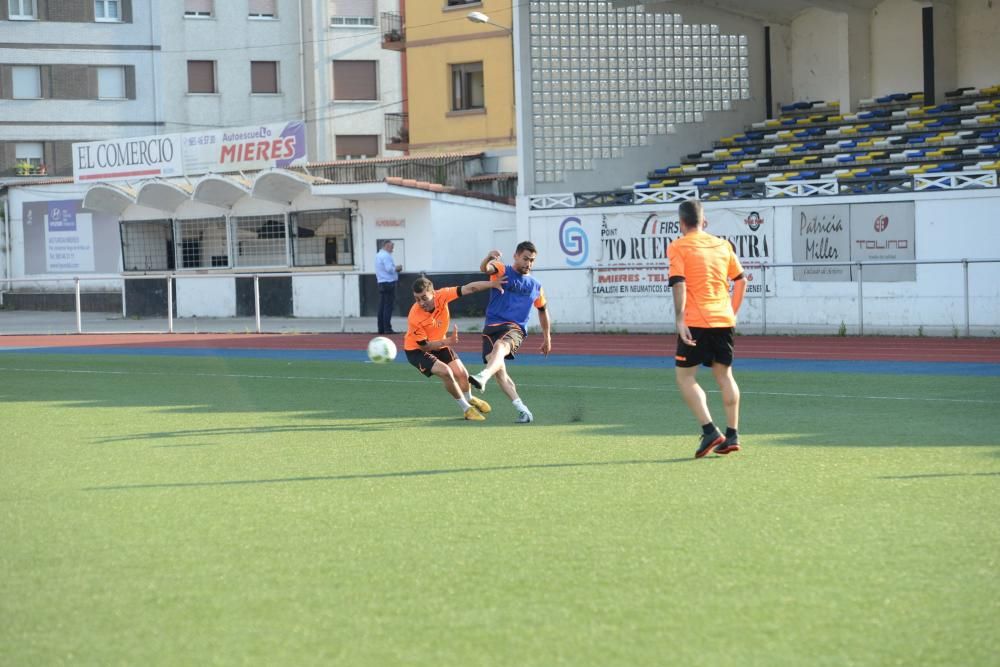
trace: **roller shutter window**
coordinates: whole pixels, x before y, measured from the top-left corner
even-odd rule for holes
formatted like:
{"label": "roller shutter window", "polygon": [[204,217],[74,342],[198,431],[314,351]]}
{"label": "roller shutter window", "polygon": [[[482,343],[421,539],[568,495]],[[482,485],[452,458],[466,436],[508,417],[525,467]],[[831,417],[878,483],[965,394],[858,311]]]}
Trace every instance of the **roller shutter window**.
{"label": "roller shutter window", "polygon": [[189,17],[208,18],[214,15],[213,0],[184,0],[184,16]]}
{"label": "roller shutter window", "polygon": [[277,18],[277,11],[276,0],[248,0],[248,13],[251,18]]}
{"label": "roller shutter window", "polygon": [[275,61],[251,61],[251,92],[254,94],[276,94],[279,92],[278,87],[278,63]]}
{"label": "roller shutter window", "polygon": [[334,86],[334,100],[338,101],[359,100],[377,100],[377,61],[358,61],[340,60],[333,63]]}
{"label": "roller shutter window", "polygon": [[217,92],[215,80],[215,61],[192,60],[187,61],[188,73],[188,94],[213,94]]}
{"label": "roller shutter window", "polygon": [[359,159],[376,157],[378,154],[378,135],[337,135],[335,139],[337,159]]}

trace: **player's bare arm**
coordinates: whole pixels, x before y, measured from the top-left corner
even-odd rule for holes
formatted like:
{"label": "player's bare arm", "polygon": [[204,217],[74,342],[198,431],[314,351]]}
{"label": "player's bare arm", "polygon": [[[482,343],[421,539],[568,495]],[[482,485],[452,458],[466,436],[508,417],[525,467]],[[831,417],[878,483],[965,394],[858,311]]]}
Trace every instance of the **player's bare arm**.
{"label": "player's bare arm", "polygon": [[742,275],[733,281],[733,290],[731,300],[732,309],[734,314],[737,314],[743,301],[747,285],[747,281]]}
{"label": "player's bare arm", "polygon": [[538,314],[542,332],[542,343],[540,350],[543,355],[547,356],[551,350],[552,346],[551,341],[551,324],[547,308],[543,306],[542,308],[538,309]]}
{"label": "player's bare arm", "polygon": [[499,250],[494,249],[490,251],[481,263],[480,270],[485,273],[491,274],[496,272],[496,268],[491,265],[494,260],[500,261],[502,254]]}
{"label": "player's bare arm", "polygon": [[457,325],[453,325],[452,333],[441,340],[435,341],[419,341],[418,343],[423,351],[429,352],[440,349],[457,345],[459,339]]}
{"label": "player's bare arm", "polygon": [[462,296],[491,289],[496,289],[501,293],[505,292],[503,288],[507,281],[507,277],[503,276],[500,280],[474,281],[462,286]]}
{"label": "player's bare arm", "polygon": [[695,345],[689,328],[685,322],[686,294],[686,286],[683,280],[675,283],[672,287],[673,298],[675,314],[675,322],[678,335],[685,344],[690,345]]}

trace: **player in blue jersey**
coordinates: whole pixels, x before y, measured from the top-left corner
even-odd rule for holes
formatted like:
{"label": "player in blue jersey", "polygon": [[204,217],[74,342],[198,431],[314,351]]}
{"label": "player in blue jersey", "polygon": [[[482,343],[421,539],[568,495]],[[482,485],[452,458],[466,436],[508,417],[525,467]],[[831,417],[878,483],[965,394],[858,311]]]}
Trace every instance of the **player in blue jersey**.
{"label": "player in blue jersey", "polygon": [[480,269],[494,280],[507,279],[504,291],[491,290],[487,308],[483,333],[483,360],[487,366],[478,373],[470,376],[469,383],[484,392],[488,380],[495,376],[498,384],[518,412],[517,423],[529,423],[533,421],[533,415],[517,394],[515,383],[506,372],[506,360],[513,358],[527,334],[527,324],[532,306],[537,307],[543,338],[540,352],[547,356],[551,349],[550,321],[546,307],[547,301],[540,282],[530,274],[537,255],[536,247],[529,241],[518,244],[511,264],[505,265],[501,260],[501,252],[493,249],[481,263]]}

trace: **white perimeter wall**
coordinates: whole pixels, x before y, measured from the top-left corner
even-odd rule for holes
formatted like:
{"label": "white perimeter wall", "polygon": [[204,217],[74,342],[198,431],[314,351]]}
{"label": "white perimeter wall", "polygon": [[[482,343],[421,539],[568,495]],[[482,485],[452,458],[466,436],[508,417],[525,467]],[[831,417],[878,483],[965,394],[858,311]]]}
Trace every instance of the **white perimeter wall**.
{"label": "white perimeter wall", "polygon": [[957,0],[955,14],[957,53],[957,85],[966,86],[984,87],[1000,83],[1000,6],[1000,2],[981,0]]}
{"label": "white perimeter wall", "polygon": [[205,277],[198,278],[178,276],[176,279],[177,313],[178,318],[189,317],[236,317],[236,299],[235,278],[231,276]]}
{"label": "white perimeter wall", "polygon": [[[676,219],[676,205],[539,211],[521,216],[519,231],[524,235],[531,229],[540,250],[535,272],[545,287],[554,326],[593,327],[598,330],[673,331],[673,302],[669,292],[662,296],[591,297],[591,273],[585,268],[570,270],[558,247],[545,242],[536,219],[557,217],[658,213],[662,220]],[[863,283],[864,333],[919,333],[946,335],[964,332],[963,274],[961,265],[917,266],[917,281],[889,283]],[[917,260],[1000,258],[1000,190],[971,193],[956,192],[879,198],[878,202],[915,201],[915,247]],[[774,295],[767,298],[766,315],[768,333],[837,333],[842,323],[850,334],[857,332],[859,320],[858,282],[795,282],[790,268],[775,269]],[[801,206],[874,202],[870,197],[830,197],[705,204],[706,216],[710,221],[714,210],[774,207],[774,263],[792,262],[792,208]],[[1000,263],[974,264],[969,266],[970,325],[974,334],[1000,336]],[[761,332],[765,312],[761,297],[748,295],[740,314],[740,328],[746,332]],[[666,267],[666,260],[656,265]]]}

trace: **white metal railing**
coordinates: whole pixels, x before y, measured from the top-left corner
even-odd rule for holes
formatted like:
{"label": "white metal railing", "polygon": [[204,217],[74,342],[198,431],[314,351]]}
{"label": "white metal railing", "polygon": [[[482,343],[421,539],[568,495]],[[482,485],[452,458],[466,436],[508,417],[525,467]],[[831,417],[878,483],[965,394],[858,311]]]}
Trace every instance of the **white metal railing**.
{"label": "white metal railing", "polygon": [[994,188],[998,186],[997,171],[982,170],[978,171],[946,172],[930,174],[923,173],[913,175],[914,191],[921,191],[931,189],[945,189],[949,190],[973,188]]}
{"label": "white metal railing", "polygon": [[839,194],[838,181],[834,179],[816,179],[814,180],[790,181],[774,181],[765,183],[765,197],[802,197]]}
{"label": "white metal railing", "polygon": [[576,203],[575,195],[572,193],[555,194],[533,195],[529,196],[529,207],[533,210],[542,210],[564,208],[574,208]]}
{"label": "white metal railing", "polygon": [[[760,285],[767,287],[767,272],[785,268],[850,267],[858,272],[855,295],[858,310],[857,327],[858,336],[865,332],[865,288],[864,271],[866,267],[901,265],[957,265],[962,267],[961,287],[955,286],[950,295],[942,298],[961,299],[963,315],[962,332],[966,336],[971,336],[969,266],[976,264],[1000,264],[999,258],[814,262],[786,262],[745,264],[746,269],[760,272]],[[323,330],[347,331],[347,280],[369,274],[354,272],[276,272],[265,273],[225,274],[227,278],[252,278],[254,282],[254,331],[263,333],[259,282],[261,278],[339,276],[340,314],[316,319],[339,320],[339,326]],[[595,275],[605,267],[586,268],[556,268],[535,270],[539,274],[562,273],[579,273],[589,286],[589,303],[580,312],[581,317],[566,320],[566,324],[598,332],[597,301],[601,298],[594,294]],[[9,290],[12,285],[24,284],[31,285],[56,282],[64,284],[72,282],[74,299],[75,333],[83,333],[83,312],[81,306],[81,284],[88,281],[108,282],[109,277],[89,277],[18,279],[3,279],[0,283]],[[125,280],[156,280],[165,281],[167,292],[166,332],[174,333],[173,285],[175,280],[218,279],[219,274],[168,274],[121,277],[124,307]],[[765,288],[758,293],[748,295],[747,299],[758,304],[761,321],[742,323],[759,327],[762,335],[768,332],[767,303],[781,297],[767,295]],[[430,272],[430,276],[446,274],[468,274],[463,270]],[[666,265],[648,265],[627,268],[642,269],[667,269]],[[550,300],[558,300],[561,295],[553,289],[549,295]],[[940,322],[926,320],[926,326],[942,326]],[[987,323],[990,328],[1000,328],[1000,321]],[[662,324],[667,327],[670,318],[662,317]],[[851,298],[847,294],[825,298]],[[29,333],[52,333],[46,329]],[[12,314],[4,311],[1,315],[4,319]],[[222,330],[231,330],[231,325],[223,325]],[[955,335],[960,333],[955,323]],[[225,320],[237,318],[211,318]],[[26,311],[19,311],[22,316]]]}
{"label": "white metal railing", "polygon": [[699,192],[696,186],[689,187],[663,188],[638,188],[634,190],[634,204],[659,204],[674,203],[698,198]]}

